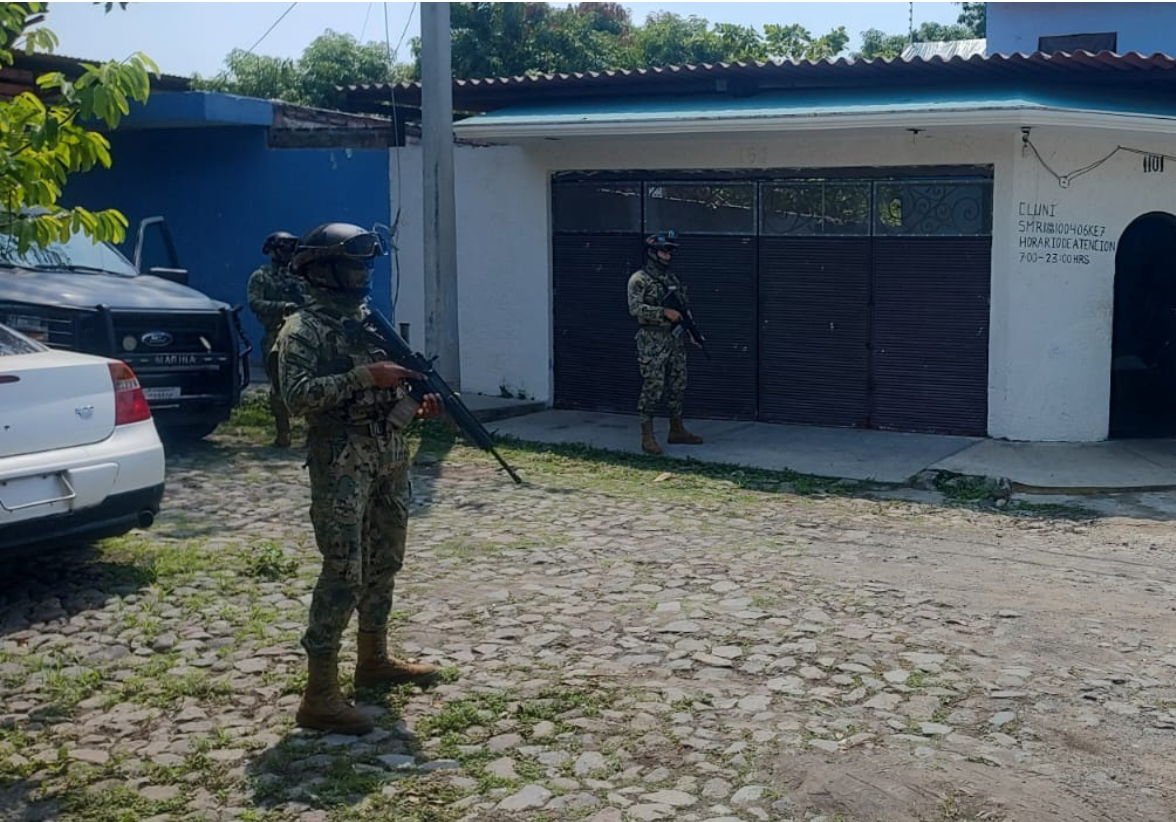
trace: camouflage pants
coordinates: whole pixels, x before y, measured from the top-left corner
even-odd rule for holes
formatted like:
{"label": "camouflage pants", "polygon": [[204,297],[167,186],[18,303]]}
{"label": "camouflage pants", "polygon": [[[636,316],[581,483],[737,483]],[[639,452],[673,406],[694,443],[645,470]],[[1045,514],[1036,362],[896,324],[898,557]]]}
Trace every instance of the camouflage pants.
{"label": "camouflage pants", "polygon": [[290,422],[289,413],[280,393],[277,358],[275,350],[276,331],[272,333],[266,332],[262,342],[265,371],[269,385],[269,405],[275,421],[275,427],[280,437],[283,433],[288,436],[290,431]]}
{"label": "camouflage pants", "polygon": [[356,611],[361,632],[384,630],[391,609],[395,575],[404,562],[410,494],[410,484],[406,445],[399,435],[376,436],[347,432],[312,430],[308,436],[308,463],[311,487],[310,513],[319,550],[323,558],[322,569],[312,596],[308,628],[301,641],[309,656],[320,657],[338,653],[343,632]]}
{"label": "camouflage pants", "polygon": [[638,364],[643,383],[638,402],[638,411],[642,422],[652,421],[655,407],[663,394],[671,417],[681,417],[683,401],[687,385],[687,356],[681,337],[673,335],[669,327],[642,327],[636,334]]}

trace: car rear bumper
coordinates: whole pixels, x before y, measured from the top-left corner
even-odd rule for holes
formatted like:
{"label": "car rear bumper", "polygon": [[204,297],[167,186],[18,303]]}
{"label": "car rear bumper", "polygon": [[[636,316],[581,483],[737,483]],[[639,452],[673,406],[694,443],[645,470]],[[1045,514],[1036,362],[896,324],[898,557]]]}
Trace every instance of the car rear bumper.
{"label": "car rear bumper", "polygon": [[32,549],[58,547],[121,535],[136,527],[148,527],[159,511],[165,484],[161,483],[155,486],[108,497],[101,505],[68,513],[24,521],[0,527],[0,551],[7,553],[23,553]]}
{"label": "car rear bumper", "polygon": [[151,523],[159,509],[165,478],[164,449],[151,419],[119,426],[102,442],[0,458],[0,552],[20,545],[45,544],[98,538],[124,532],[134,527]]}

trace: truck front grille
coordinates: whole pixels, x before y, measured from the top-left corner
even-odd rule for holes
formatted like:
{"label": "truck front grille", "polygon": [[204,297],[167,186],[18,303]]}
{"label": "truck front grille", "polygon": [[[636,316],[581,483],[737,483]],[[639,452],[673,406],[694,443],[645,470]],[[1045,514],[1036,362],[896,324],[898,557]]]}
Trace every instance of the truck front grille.
{"label": "truck front grille", "polygon": [[149,314],[114,312],[112,316],[115,348],[123,355],[184,354],[226,354],[232,351],[228,325],[222,313],[190,314],[161,312]]}
{"label": "truck front grille", "polygon": [[76,350],[78,332],[77,325],[83,317],[82,313],[66,309],[10,303],[0,303],[0,322],[9,327],[31,338],[56,349]]}

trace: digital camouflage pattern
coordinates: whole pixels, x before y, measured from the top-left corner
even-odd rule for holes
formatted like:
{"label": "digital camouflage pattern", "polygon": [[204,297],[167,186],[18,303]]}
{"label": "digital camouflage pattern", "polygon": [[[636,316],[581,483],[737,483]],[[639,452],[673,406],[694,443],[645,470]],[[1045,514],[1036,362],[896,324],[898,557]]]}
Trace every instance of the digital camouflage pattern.
{"label": "digital camouflage pattern", "polygon": [[662,301],[670,288],[677,288],[685,297],[685,290],[676,276],[669,269],[649,260],[644,267],[631,275],[627,289],[629,313],[636,318],[641,326],[636,335],[638,365],[643,383],[638,402],[638,410],[642,422],[652,422],[655,406],[664,394],[671,418],[681,416],[687,383],[687,358],[680,327],[676,328],[665,316]]}
{"label": "digital camouflage pattern", "polygon": [[307,305],[286,320],[277,339],[277,360],[283,397],[293,414],[304,416],[308,424],[308,460],[311,490],[311,518],[324,564],[312,597],[308,629],[301,642],[311,657],[324,657],[338,652],[341,638],[353,611],[357,611],[360,631],[384,631],[391,608],[394,578],[404,561],[410,491],[408,452],[404,439],[386,420],[401,395],[394,391],[376,388],[361,366],[389,358],[381,350],[347,332],[345,319],[361,320],[367,309],[324,290],[311,289]]}
{"label": "digital camouflage pattern", "polygon": [[302,282],[287,266],[276,267],[270,262],[256,269],[249,278],[247,291],[248,301],[251,310],[263,325],[264,333],[261,348],[263,362],[269,385],[269,402],[279,437],[288,437],[290,428],[288,411],[282,399],[274,351],[277,335],[285,317],[305,301]]}

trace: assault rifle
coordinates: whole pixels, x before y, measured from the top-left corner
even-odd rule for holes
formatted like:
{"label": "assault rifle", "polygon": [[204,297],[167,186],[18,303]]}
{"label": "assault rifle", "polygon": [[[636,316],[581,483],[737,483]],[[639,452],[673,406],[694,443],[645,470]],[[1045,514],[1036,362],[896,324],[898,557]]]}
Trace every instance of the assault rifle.
{"label": "assault rifle", "polygon": [[522,484],[520,477],[495,449],[491,435],[435,370],[431,359],[413,351],[395,330],[389,320],[369,305],[369,313],[362,324],[356,323],[399,365],[422,374],[422,380],[405,380],[409,394],[420,403],[426,394],[435,394],[440,397],[446,412],[456,425],[480,448],[491,453],[516,484]]}
{"label": "assault rifle", "polygon": [[706,357],[710,360],[711,356],[705,346],[706,340],[702,333],[695,323],[691,312],[684,298],[677,288],[671,286],[662,301],[662,306],[678,312],[681,317],[674,330],[678,332],[679,328],[685,330],[693,342],[699,346]]}

